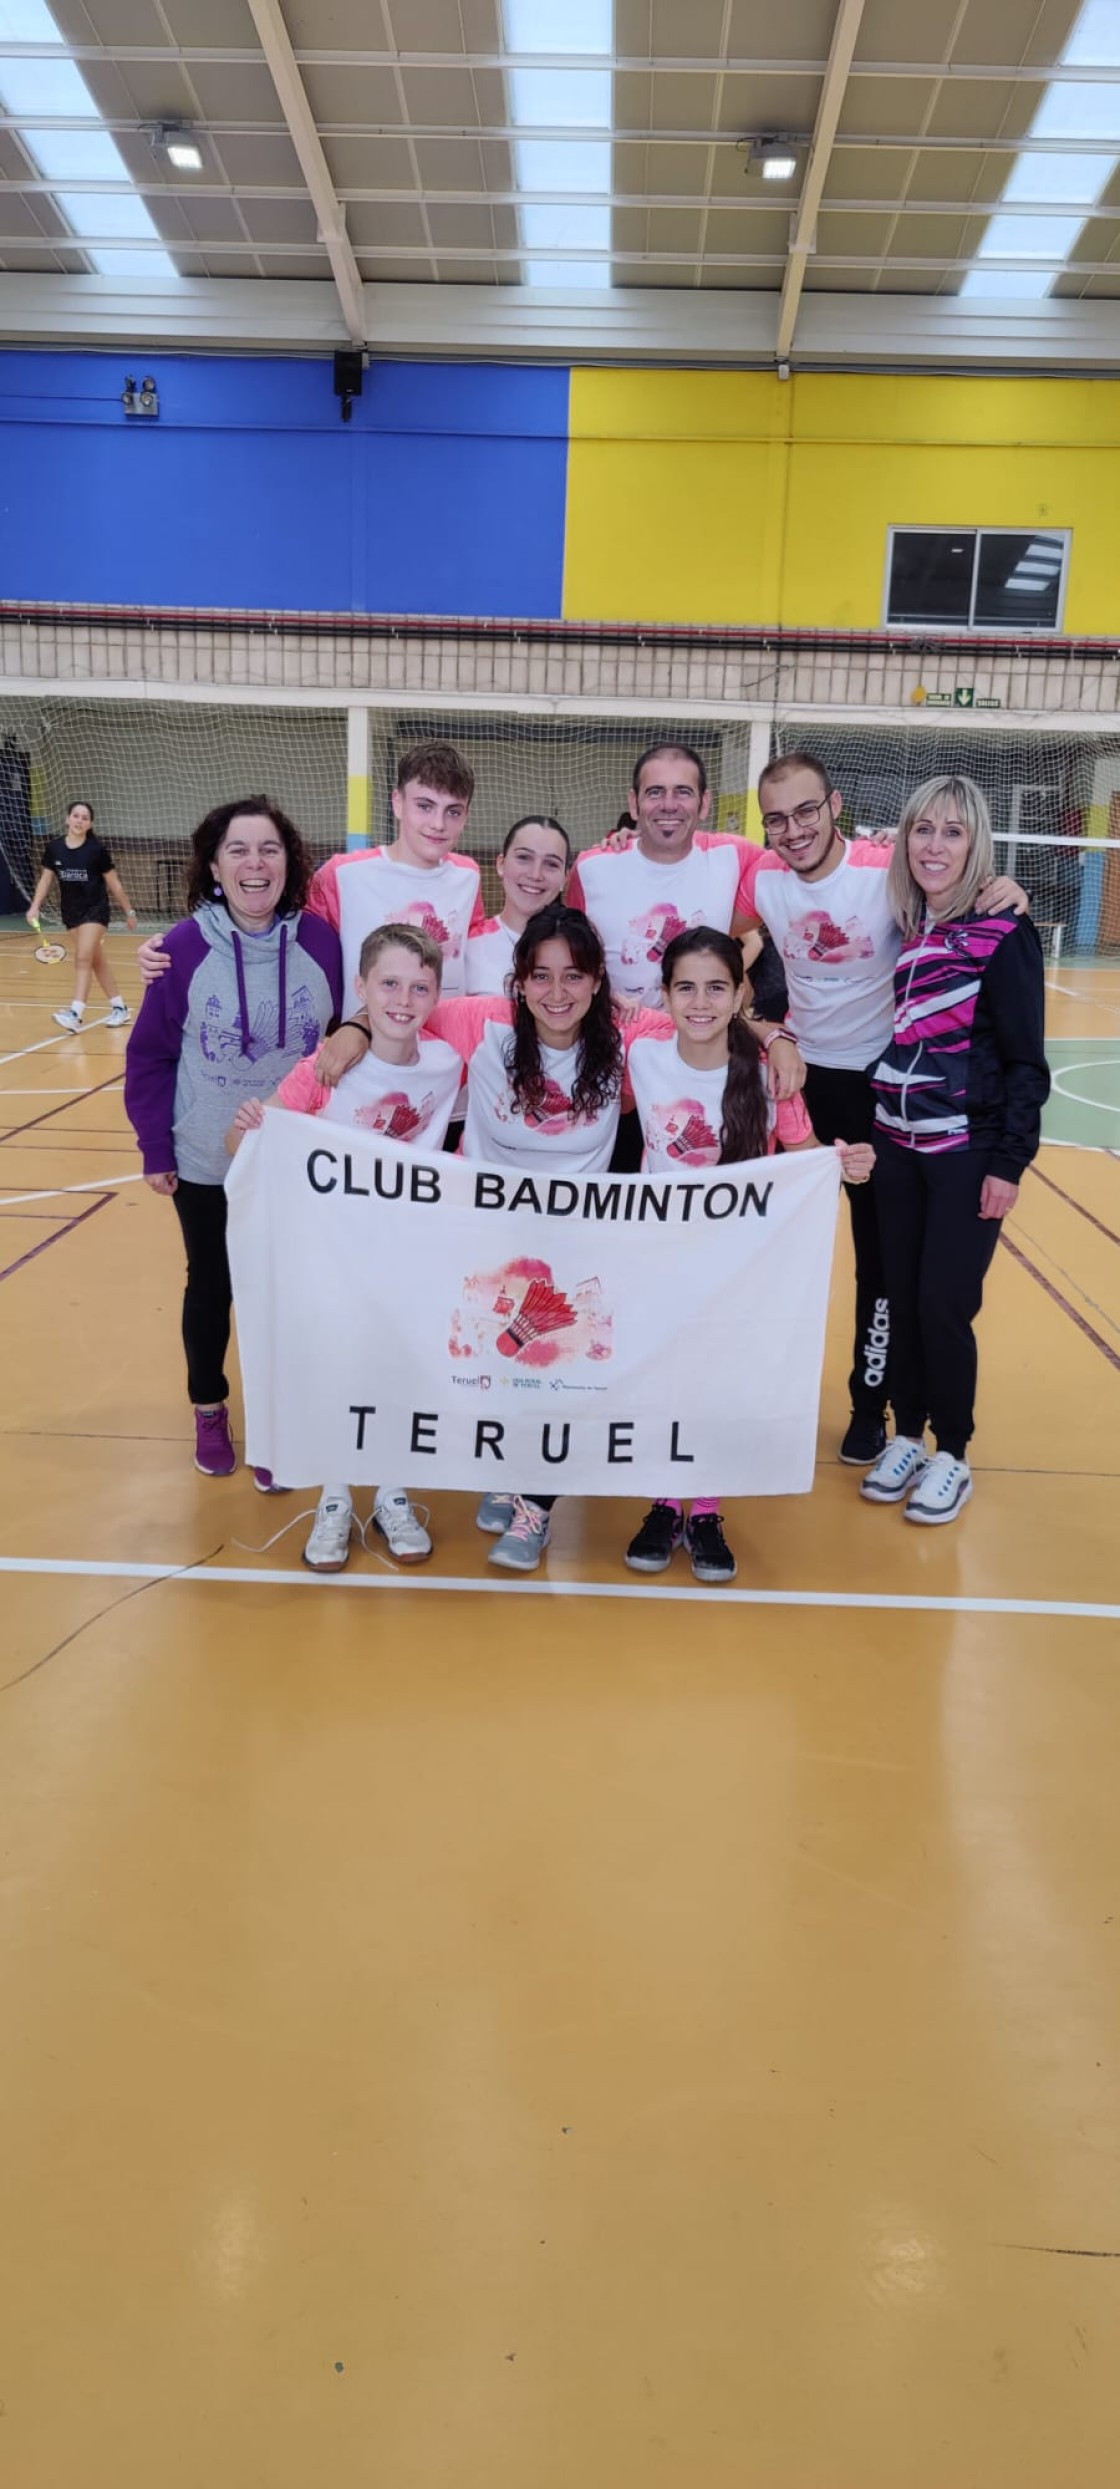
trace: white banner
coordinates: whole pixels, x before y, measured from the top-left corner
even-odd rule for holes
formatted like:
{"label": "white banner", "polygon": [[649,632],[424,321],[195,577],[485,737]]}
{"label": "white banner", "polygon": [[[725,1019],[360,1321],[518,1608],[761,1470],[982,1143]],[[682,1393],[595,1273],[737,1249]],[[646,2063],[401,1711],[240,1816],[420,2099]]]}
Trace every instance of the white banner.
{"label": "white banner", "polygon": [[406,1148],[276,1109],[243,1144],[229,1175],[229,1243],[245,1400],[248,1459],[292,1487],[344,1479],[351,1484],[608,1495],[781,1495],[811,1490],[839,1170],[835,1152],[825,1149],[677,1176],[534,1177]]}

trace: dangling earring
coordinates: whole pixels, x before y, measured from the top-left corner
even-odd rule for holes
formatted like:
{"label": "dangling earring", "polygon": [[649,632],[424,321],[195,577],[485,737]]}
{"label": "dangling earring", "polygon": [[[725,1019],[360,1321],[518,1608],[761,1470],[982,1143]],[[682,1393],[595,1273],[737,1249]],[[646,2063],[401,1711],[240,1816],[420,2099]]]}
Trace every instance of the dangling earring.
{"label": "dangling earring", "polygon": [[222,887],[219,881],[215,878],[213,886],[214,897],[222,897]]}

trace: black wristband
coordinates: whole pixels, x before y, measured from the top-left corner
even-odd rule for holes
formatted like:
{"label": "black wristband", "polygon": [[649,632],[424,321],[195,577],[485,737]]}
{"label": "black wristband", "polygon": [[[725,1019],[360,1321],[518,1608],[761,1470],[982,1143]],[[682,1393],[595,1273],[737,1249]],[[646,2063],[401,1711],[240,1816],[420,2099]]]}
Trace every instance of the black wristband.
{"label": "black wristband", "polygon": [[354,1028],[365,1037],[368,1043],[372,1043],[372,1033],[367,1023],[355,1018],[351,1018],[339,1022],[338,1026],[340,1030],[344,1028]]}

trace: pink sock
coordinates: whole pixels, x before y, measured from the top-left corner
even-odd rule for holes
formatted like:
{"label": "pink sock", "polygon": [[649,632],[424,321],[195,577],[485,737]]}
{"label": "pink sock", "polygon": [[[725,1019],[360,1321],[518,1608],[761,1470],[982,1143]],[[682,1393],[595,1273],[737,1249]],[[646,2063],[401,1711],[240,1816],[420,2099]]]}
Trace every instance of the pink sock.
{"label": "pink sock", "polygon": [[680,1501],[667,1497],[658,1497],[657,1502],[673,1511],[678,1517],[683,1519],[683,1507]]}
{"label": "pink sock", "polygon": [[704,1517],[718,1514],[720,1510],[719,1499],[703,1498],[696,1498],[692,1500],[691,1512],[693,1518]]}

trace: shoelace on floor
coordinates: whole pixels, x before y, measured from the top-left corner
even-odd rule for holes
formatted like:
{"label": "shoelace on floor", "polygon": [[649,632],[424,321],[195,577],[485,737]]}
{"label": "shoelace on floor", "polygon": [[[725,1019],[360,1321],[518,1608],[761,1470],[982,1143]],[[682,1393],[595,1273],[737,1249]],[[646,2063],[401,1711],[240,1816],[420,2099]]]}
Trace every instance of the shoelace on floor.
{"label": "shoelace on floor", "polygon": [[[317,1504],[295,1514],[263,1543],[244,1542],[236,1538],[231,1543],[244,1552],[267,1553],[298,1524],[317,1518],[319,1509]],[[367,1553],[373,1553],[386,1568],[395,1571],[399,1569],[390,1555],[376,1545],[371,1547],[369,1534],[373,1528],[374,1513],[372,1509],[366,1523],[361,1521],[355,1508],[351,1507],[352,1526],[357,1533],[362,1549]],[[411,1511],[422,1518],[422,1526],[427,1527],[430,1517],[430,1510],[427,1506],[412,1504]]]}

